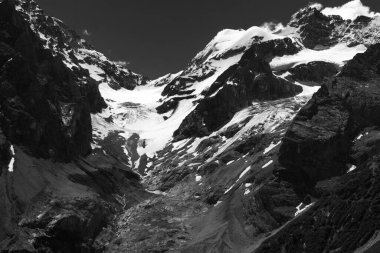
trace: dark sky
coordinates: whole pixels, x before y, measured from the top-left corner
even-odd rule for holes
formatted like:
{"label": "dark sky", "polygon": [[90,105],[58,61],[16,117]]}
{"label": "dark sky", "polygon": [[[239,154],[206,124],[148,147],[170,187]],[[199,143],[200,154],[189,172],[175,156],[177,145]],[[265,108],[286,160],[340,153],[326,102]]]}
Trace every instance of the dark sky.
{"label": "dark sky", "polygon": [[[113,60],[122,60],[130,63],[128,67],[134,71],[148,76],[152,78],[158,77],[170,72],[174,73],[184,68],[195,54],[201,50],[220,30],[227,28],[237,29],[242,28],[246,29],[254,25],[260,25],[267,21],[278,21],[286,23],[293,13],[310,2],[309,0],[177,0],[37,0],[46,13],[61,19],[68,25],[80,32],[86,29],[91,34],[85,38],[100,51]],[[366,5],[371,6],[373,11],[380,11],[380,0],[361,0]],[[318,2],[328,6],[337,6],[345,3],[349,0],[322,0]]]}

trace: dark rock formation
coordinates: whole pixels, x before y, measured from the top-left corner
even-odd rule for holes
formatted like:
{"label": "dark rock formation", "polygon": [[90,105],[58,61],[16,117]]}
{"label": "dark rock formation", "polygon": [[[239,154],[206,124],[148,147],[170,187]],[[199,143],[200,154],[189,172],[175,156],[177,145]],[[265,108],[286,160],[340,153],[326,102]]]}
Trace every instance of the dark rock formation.
{"label": "dark rock formation", "polygon": [[107,228],[114,216],[124,208],[128,208],[146,195],[139,183],[139,177],[121,162],[113,158],[100,153],[91,155],[87,158],[77,160],[73,163],[65,164],[56,163],[46,160],[31,158],[20,149],[16,148],[14,172],[8,172],[7,166],[1,166],[0,181],[0,252],[12,252],[16,251],[25,252],[92,252],[96,250],[103,251],[104,244],[96,243],[109,229]]}
{"label": "dark rock formation", "polygon": [[331,22],[332,17],[328,17],[322,14],[320,11],[313,7],[307,7],[294,14],[293,18],[289,24],[291,26],[300,28],[300,34],[304,45],[309,48],[313,48],[318,45],[329,46],[332,42],[330,36],[334,28],[334,25],[338,22],[342,23],[343,19],[338,16],[334,16],[335,23]]}
{"label": "dark rock formation", "polygon": [[315,49],[321,49],[335,45],[340,42],[344,42],[351,46],[355,46],[359,44],[371,45],[380,42],[377,38],[373,36],[374,32],[377,28],[368,29],[369,25],[373,18],[362,16],[357,17],[355,20],[345,20],[340,16],[335,15],[329,16],[324,15],[321,11],[312,5],[302,9],[291,17],[292,18],[288,24],[290,26],[299,29],[299,33],[303,44],[308,48]]}
{"label": "dark rock formation", "polygon": [[[76,72],[83,72],[88,75],[88,70],[76,68],[82,64],[87,64],[95,66],[104,71],[103,77],[103,81],[107,82],[116,89],[122,87],[129,89],[133,89],[138,85],[145,85],[148,80],[146,77],[134,73],[130,70],[118,65],[117,63],[110,61],[97,51],[88,43],[79,36],[76,32],[66,25],[59,19],[45,15],[42,9],[32,0],[14,0],[21,7],[20,14],[26,20],[33,26],[33,30],[42,34],[48,39],[43,41],[44,45],[56,54],[60,55],[64,59],[75,64],[76,66],[70,67]],[[80,56],[78,58],[78,52]]]}
{"label": "dark rock formation", "polygon": [[332,77],[333,76],[338,73],[339,69],[335,64],[326,62],[319,61],[317,62],[312,62],[305,64],[301,64],[294,67],[288,70],[289,71],[291,75],[286,77],[288,78],[287,79],[300,81],[311,82],[322,83],[322,81],[326,78]]}
{"label": "dark rock formation", "polygon": [[380,218],[380,207],[379,203],[380,199],[380,163],[379,150],[378,148],[377,155],[373,156],[360,166],[353,172],[338,179],[322,183],[329,188],[328,193],[324,196],[308,210],[290,223],[278,233],[266,240],[256,252],[307,252],[314,253],[327,251],[330,252],[353,252],[357,249],[362,250],[358,252],[378,252],[380,246],[378,240],[376,240]]}
{"label": "dark rock formation", "polygon": [[373,45],[363,54],[358,55],[346,65],[338,77],[334,78],[327,82],[305,107],[301,110],[287,132],[280,149],[279,160],[280,166],[276,172],[279,178],[291,183],[301,199],[308,195],[318,197],[313,206],[285,226],[277,233],[267,239],[255,252],[321,252],[325,251],[344,252],[352,252],[358,248],[365,252],[377,252],[380,246],[377,239],[380,191],[379,187],[380,147],[379,129],[380,125],[380,93],[379,85],[380,77],[377,71],[377,66],[380,61],[380,44]]}
{"label": "dark rock formation", "polygon": [[[10,150],[10,146],[2,132],[0,128],[0,167],[8,167],[9,161],[10,163],[11,157],[12,155]],[[0,176],[2,175],[2,171],[0,171]]]}
{"label": "dark rock formation", "polygon": [[1,110],[0,117],[0,124],[6,137],[13,143],[27,146],[34,155],[46,158],[53,158],[57,160],[66,160],[76,155],[84,155],[90,153],[91,129],[90,112],[96,112],[104,108],[105,104],[99,93],[96,82],[87,76],[78,76],[68,69],[59,57],[55,57],[50,50],[45,49],[41,41],[30,28],[30,24],[24,20],[21,14],[15,10],[14,1],[4,1],[0,6],[0,26],[2,30],[0,41],[0,106]]}
{"label": "dark rock formation", "polygon": [[[380,126],[380,96],[378,83],[379,77],[376,73],[376,66],[380,62],[379,43],[368,49],[366,53],[357,56],[345,66],[339,77],[333,79],[328,82],[316,93],[308,104],[299,112],[290,128],[286,134],[280,153],[279,162],[287,169],[279,171],[281,178],[291,182],[302,192],[310,192],[317,182],[335,176],[339,176],[346,172],[349,161],[349,152],[353,140],[365,127],[374,126]],[[367,81],[363,81],[362,71],[367,73]]]}
{"label": "dark rock formation", "polygon": [[339,76],[346,77],[363,80],[363,81],[378,77],[380,74],[380,48],[379,44],[367,48],[369,49],[366,52],[361,54],[358,54],[350,61],[344,66]]}

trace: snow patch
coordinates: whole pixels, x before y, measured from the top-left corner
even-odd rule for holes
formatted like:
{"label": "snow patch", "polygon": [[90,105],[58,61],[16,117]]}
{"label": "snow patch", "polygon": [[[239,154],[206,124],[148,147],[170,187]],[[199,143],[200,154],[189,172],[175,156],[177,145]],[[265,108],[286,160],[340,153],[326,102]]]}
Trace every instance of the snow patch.
{"label": "snow patch", "polygon": [[263,154],[265,154],[269,153],[269,152],[280,144],[281,144],[281,141],[280,141],[276,143],[272,142],[264,151]]}
{"label": "snow patch", "polygon": [[250,171],[251,167],[252,166],[249,166],[240,174],[239,179],[241,178]]}
{"label": "snow patch", "polygon": [[340,66],[344,65],[346,61],[351,60],[356,54],[365,52],[368,49],[363,45],[358,45],[354,47],[349,47],[345,44],[338,44],[330,48],[323,50],[314,50],[305,48],[297,54],[291,55],[287,55],[280,57],[275,57],[270,63],[271,68],[274,70],[279,70],[286,69],[302,64],[304,64],[315,61],[322,61],[334,63]]}
{"label": "snow patch", "polygon": [[223,201],[219,201],[213,206],[215,207],[221,204],[222,202]]}
{"label": "snow patch", "polygon": [[263,169],[267,167],[273,163],[273,160],[271,160],[268,162],[262,167]]}
{"label": "snow patch", "polygon": [[[100,93],[108,105],[108,108],[104,110],[99,114],[93,115],[93,127],[96,133],[98,133],[100,138],[104,138],[110,131],[118,131],[122,133],[118,134],[126,139],[134,133],[139,135],[141,140],[145,140],[145,147],[139,147],[138,151],[140,155],[145,153],[149,156],[154,156],[155,152],[164,148],[172,138],[173,132],[179,127],[183,120],[193,109],[195,105],[192,102],[192,100],[184,100],[180,101],[178,107],[172,115],[166,121],[162,116],[157,113],[155,108],[160,104],[159,100],[164,87],[156,87],[152,85],[140,86],[131,91],[123,88],[116,90],[112,89],[105,82],[99,85]],[[112,123],[108,123],[104,119],[111,117],[112,117]]]}
{"label": "snow patch", "polygon": [[349,170],[346,172],[349,173],[353,171],[356,170],[357,167],[355,165],[351,165],[350,167],[349,165]]}
{"label": "snow patch", "polygon": [[315,204],[313,203],[308,204],[310,205],[305,205],[305,204],[301,202],[296,208],[297,208],[297,210],[295,214],[295,217],[306,211],[308,209],[313,205]]}
{"label": "snow patch", "polygon": [[232,186],[227,189],[224,193],[225,194],[227,194],[235,185],[234,183]]}
{"label": "snow patch", "polygon": [[368,6],[364,6],[362,2],[359,0],[353,0],[341,6],[337,7],[328,7],[323,9],[322,12],[325,15],[338,15],[340,16],[344,19],[349,20],[347,19],[354,20],[360,16],[365,16],[372,17],[379,16],[380,14],[372,11],[370,9]]}
{"label": "snow patch", "polygon": [[15,156],[15,152],[14,147],[12,144],[10,148],[11,149],[12,157],[8,165],[8,170],[9,172],[13,172],[14,170],[15,157],[13,156]]}
{"label": "snow patch", "polygon": [[198,175],[196,175],[196,182],[200,182],[202,180],[202,176]]}
{"label": "snow patch", "polygon": [[256,38],[261,41],[265,41],[283,38],[282,36],[275,35],[269,28],[268,30],[268,25],[264,25],[261,27],[254,26],[246,30],[241,29],[239,30],[227,29],[223,30],[217,34],[211,42],[207,45],[205,49],[198,54],[194,59],[199,59],[205,56],[208,58],[203,61],[207,61],[219,55],[221,55],[227,52],[235,49],[246,48],[250,46],[254,42]]}
{"label": "snow patch", "polygon": [[159,190],[155,190],[153,191],[145,190],[148,192],[153,194],[158,195],[166,196],[168,194]]}
{"label": "snow patch", "polygon": [[233,163],[234,162],[236,161],[234,160],[227,162],[228,163],[225,165],[229,165]]}
{"label": "snow patch", "polygon": [[310,97],[320,89],[320,86],[312,86],[304,85],[301,83],[296,81],[295,84],[301,86],[303,90],[302,93],[299,94],[295,97],[303,97],[305,96]]}

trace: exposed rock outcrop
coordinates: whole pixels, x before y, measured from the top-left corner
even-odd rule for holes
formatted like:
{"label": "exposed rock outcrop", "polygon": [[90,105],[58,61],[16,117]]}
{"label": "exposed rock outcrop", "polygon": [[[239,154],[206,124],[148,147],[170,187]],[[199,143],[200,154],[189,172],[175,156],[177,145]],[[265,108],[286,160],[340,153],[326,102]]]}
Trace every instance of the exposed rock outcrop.
{"label": "exposed rock outcrop", "polygon": [[[347,170],[347,164],[352,162],[349,158],[349,152],[353,140],[365,127],[380,126],[379,116],[380,112],[380,103],[377,68],[380,58],[380,45],[376,44],[368,49],[366,53],[358,55],[344,67],[339,76],[330,80],[316,93],[308,104],[299,112],[292,125],[286,134],[285,139],[281,148],[279,161],[286,169],[280,171],[280,177],[291,182],[303,192],[310,192],[317,182],[328,178],[344,174]],[[362,75],[363,71],[366,75]]]}
{"label": "exposed rock outcrop", "polygon": [[297,81],[309,82],[322,83],[325,78],[327,78],[331,77],[335,75],[339,72],[339,67],[332,63],[331,63],[320,61],[316,62],[312,62],[298,65],[288,70],[290,74],[290,75],[285,78],[292,80]]}
{"label": "exposed rock outcrop", "polygon": [[377,252],[379,248],[378,231],[378,215],[380,191],[379,186],[379,166],[380,140],[379,135],[380,123],[379,119],[380,111],[379,83],[380,79],[377,68],[380,60],[380,44],[372,45],[364,54],[359,54],[345,66],[339,76],[328,81],[306,106],[302,108],[287,132],[280,149],[279,158],[280,166],[277,171],[279,179],[290,182],[301,199],[308,195],[319,198],[314,200],[310,207],[284,227],[277,233],[265,240],[255,252],[277,252],[282,250],[286,252],[320,252],[324,251],[347,252]]}
{"label": "exposed rock outcrop", "polygon": [[53,158],[57,160],[67,160],[76,155],[84,155],[90,153],[91,131],[91,125],[90,112],[96,112],[104,108],[105,104],[99,93],[96,82],[86,75],[77,75],[68,68],[58,56],[54,56],[50,50],[44,48],[40,38],[30,29],[30,25],[15,8],[15,3],[11,1],[4,1],[0,6],[0,24],[2,28],[0,50],[1,54],[0,59],[1,66],[0,71],[0,101],[1,105],[0,124],[6,137],[13,143],[27,146],[34,155],[46,158]]}

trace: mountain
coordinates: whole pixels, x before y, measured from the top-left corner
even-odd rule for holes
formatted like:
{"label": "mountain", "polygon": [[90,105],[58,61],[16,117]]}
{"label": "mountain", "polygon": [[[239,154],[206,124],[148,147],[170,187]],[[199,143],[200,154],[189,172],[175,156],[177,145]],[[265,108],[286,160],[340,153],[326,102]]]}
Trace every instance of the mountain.
{"label": "mountain", "polygon": [[[19,1],[7,0],[0,3],[0,163],[0,246],[1,252],[60,252],[75,252],[89,248],[88,244],[119,211],[147,195],[139,182],[139,176],[117,159],[105,154],[91,152],[92,134],[91,114],[104,110],[107,106],[98,89],[100,80],[109,80],[113,87],[125,86],[131,88],[139,84],[141,77],[117,66],[95,51],[59,21],[44,14],[33,1]],[[121,196],[129,196],[128,203]],[[94,70],[101,78],[93,75]]]}
{"label": "mountain", "polygon": [[61,21],[45,15],[35,2],[30,0],[5,0],[0,3],[0,214],[0,249],[5,252],[267,252],[377,252],[380,247],[378,232],[379,211],[380,73],[379,14],[372,12],[358,0],[333,8],[325,8],[319,4],[308,5],[294,14],[287,25],[269,23],[244,30],[222,30],[190,62],[184,70],[152,81],[119,66],[94,49]]}

